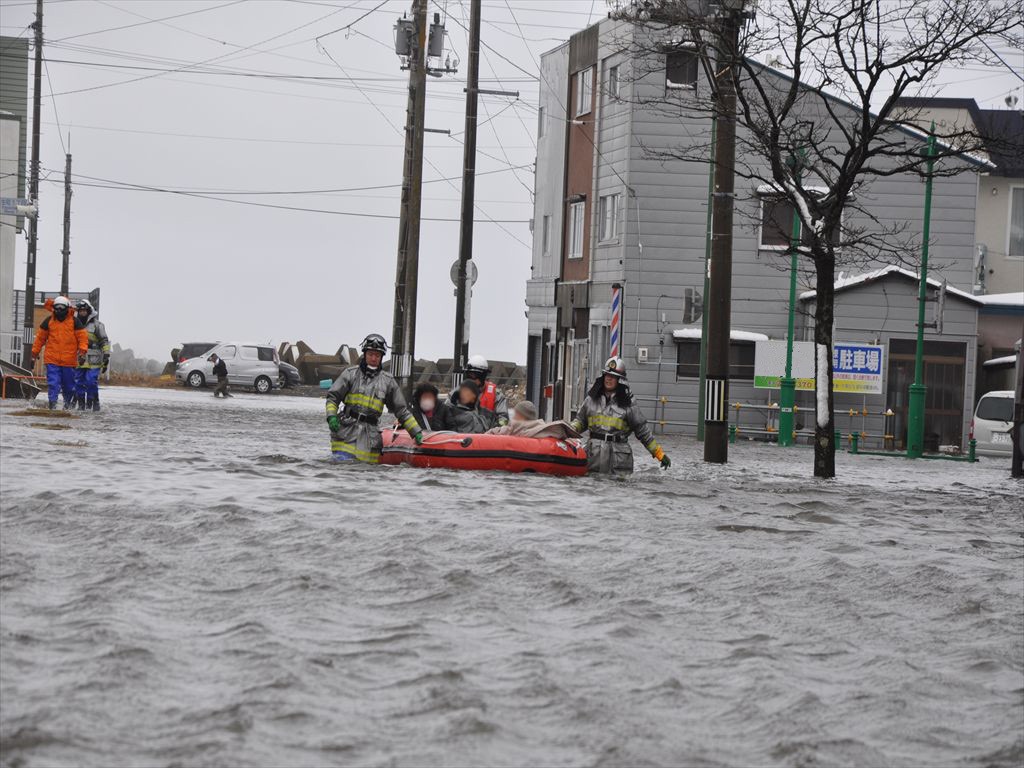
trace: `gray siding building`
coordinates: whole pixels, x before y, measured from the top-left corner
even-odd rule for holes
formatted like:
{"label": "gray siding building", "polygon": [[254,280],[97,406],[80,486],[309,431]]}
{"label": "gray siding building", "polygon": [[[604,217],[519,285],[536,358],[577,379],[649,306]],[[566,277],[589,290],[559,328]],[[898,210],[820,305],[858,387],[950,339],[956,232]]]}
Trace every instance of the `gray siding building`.
{"label": "gray siding building", "polygon": [[[569,416],[611,352],[613,291],[621,291],[620,355],[627,361],[632,392],[661,432],[693,433],[697,423],[698,384],[691,354],[701,326],[708,206],[709,162],[698,154],[710,143],[710,92],[691,49],[645,54],[642,62],[628,52],[634,28],[606,18],[542,56],[532,276],[527,285],[529,392],[548,419]],[[737,178],[732,304],[733,364],[730,376],[730,400],[750,406],[738,411],[751,432],[770,431],[777,392],[753,387],[753,361],[756,338],[785,339],[788,303],[788,257],[769,226],[774,216],[770,191]],[[966,173],[934,180],[930,275],[968,293],[972,286],[978,170],[987,166],[984,160],[964,159]],[[851,213],[844,226],[900,230],[909,243],[922,232],[925,187],[919,176],[908,174],[879,178],[856,194],[864,214]],[[889,297],[900,302],[880,338],[914,336],[916,301],[911,292],[891,290]],[[837,266],[845,278],[889,265],[892,258],[881,254]],[[973,397],[973,351],[968,343],[962,358],[964,401]],[[803,265],[798,279],[801,292],[814,287],[809,265]],[[851,327],[842,333],[865,344],[877,337]],[[785,74],[766,69],[765,77],[785,79]],[[917,258],[915,248],[904,259],[912,268]],[[908,131],[907,141],[924,141],[918,132]],[[900,403],[872,403],[881,412]],[[961,343],[964,326],[957,324],[956,343]],[[832,99],[834,110],[853,110]]]}

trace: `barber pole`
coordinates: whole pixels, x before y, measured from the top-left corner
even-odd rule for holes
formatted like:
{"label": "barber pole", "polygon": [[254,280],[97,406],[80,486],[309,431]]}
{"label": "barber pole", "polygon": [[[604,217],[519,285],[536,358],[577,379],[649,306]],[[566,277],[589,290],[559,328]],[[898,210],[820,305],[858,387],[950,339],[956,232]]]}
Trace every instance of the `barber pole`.
{"label": "barber pole", "polygon": [[611,322],[610,333],[610,351],[609,353],[611,357],[620,357],[621,319],[622,287],[618,284],[613,284],[612,289]]}

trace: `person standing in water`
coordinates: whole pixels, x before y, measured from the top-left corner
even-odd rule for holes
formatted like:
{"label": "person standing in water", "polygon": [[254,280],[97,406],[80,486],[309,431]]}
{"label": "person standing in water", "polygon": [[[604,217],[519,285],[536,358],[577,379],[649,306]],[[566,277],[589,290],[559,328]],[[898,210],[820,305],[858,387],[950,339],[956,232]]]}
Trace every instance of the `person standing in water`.
{"label": "person standing in water", "polygon": [[228,391],[229,384],[228,371],[225,361],[215,354],[211,354],[210,360],[214,362],[212,372],[217,378],[217,385],[213,393],[214,398],[220,396],[224,398],[234,397]]}
{"label": "person standing in water", "polygon": [[626,367],[622,358],[614,357],[608,360],[602,373],[594,383],[571,425],[577,432],[589,431],[588,447],[588,472],[608,474],[633,472],[633,454],[627,440],[633,433],[663,468],[668,468],[672,463],[655,439],[651,428],[636,404],[626,382]]}
{"label": "person standing in water", "polygon": [[88,347],[85,358],[76,371],[76,390],[77,404],[80,410],[90,409],[94,411],[100,411],[99,388],[99,375],[106,372],[109,365],[111,346],[103,323],[99,320],[97,311],[88,300],[82,299],[76,303],[76,314],[86,331],[88,342]]}
{"label": "person standing in water", "polygon": [[52,314],[44,319],[37,330],[31,352],[34,360],[45,347],[44,361],[46,370],[48,405],[51,410],[56,408],[58,394],[62,394],[65,409],[69,409],[75,399],[76,385],[76,371],[79,365],[85,361],[88,348],[88,338],[84,325],[71,310],[69,298],[59,295],[52,303]]}
{"label": "person standing in water", "polygon": [[391,374],[382,370],[381,366],[387,347],[385,339],[379,334],[371,334],[365,338],[361,345],[362,354],[358,364],[345,370],[327,391],[326,418],[330,430],[332,453],[337,460],[356,461],[373,464],[379,463],[383,442],[378,425],[385,406],[391,412],[419,445],[423,443],[423,432],[407,405],[398,383]]}

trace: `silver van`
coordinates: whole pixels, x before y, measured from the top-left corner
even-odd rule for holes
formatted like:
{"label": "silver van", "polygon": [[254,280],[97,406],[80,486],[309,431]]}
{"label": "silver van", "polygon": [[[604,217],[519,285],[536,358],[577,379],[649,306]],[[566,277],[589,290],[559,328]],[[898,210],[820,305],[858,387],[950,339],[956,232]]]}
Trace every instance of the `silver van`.
{"label": "silver van", "polygon": [[213,349],[197,357],[189,359],[177,365],[175,375],[176,380],[193,388],[200,388],[217,380],[213,373],[213,363],[210,358],[215,354],[225,361],[228,372],[228,378],[231,386],[251,388],[264,395],[280,385],[279,357],[276,348],[269,344],[233,342],[218,343]]}

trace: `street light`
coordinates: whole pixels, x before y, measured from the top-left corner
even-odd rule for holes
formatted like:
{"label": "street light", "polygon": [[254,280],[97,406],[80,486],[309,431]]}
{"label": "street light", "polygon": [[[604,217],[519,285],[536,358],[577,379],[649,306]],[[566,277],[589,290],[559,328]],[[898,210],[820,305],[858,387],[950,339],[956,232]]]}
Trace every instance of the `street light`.
{"label": "street light", "polygon": [[[801,221],[798,208],[794,202],[792,229],[790,247],[791,261],[785,375],[780,381],[780,402],[778,444],[784,447],[792,446],[793,441],[793,431],[796,382],[792,375],[792,367],[793,355],[798,254],[801,238]],[[806,152],[801,150],[788,157],[787,161],[794,183],[794,195],[799,194],[799,185],[803,169],[806,164]]]}

